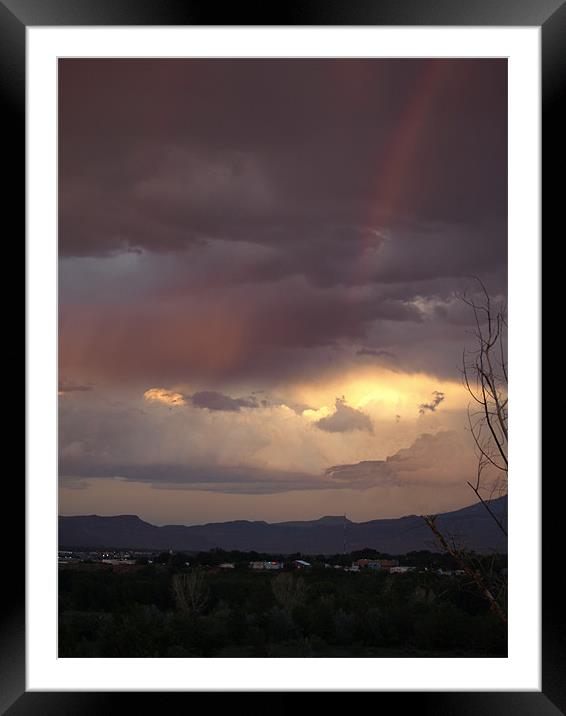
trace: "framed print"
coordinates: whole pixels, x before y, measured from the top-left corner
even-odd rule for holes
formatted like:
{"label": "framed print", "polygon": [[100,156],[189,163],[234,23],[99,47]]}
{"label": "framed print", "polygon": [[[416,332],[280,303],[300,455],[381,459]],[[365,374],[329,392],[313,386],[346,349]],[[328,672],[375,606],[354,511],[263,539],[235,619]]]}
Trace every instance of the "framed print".
{"label": "framed print", "polygon": [[[556,167],[565,13],[563,3],[357,3],[290,7],[274,21],[252,6],[225,14],[222,25],[199,3],[4,2],[0,5],[1,53],[6,98],[13,198],[6,205],[26,234],[27,412],[25,506],[22,480],[7,480],[12,504],[25,509],[25,583],[16,579],[2,623],[2,706],[9,713],[98,713],[126,697],[186,698],[184,692],[375,691],[382,698],[410,699],[434,713],[561,713],[566,707],[562,678],[564,626],[551,598],[559,579],[552,553],[561,536],[542,497],[540,376],[541,130],[545,132],[543,172]],[[559,202],[544,203],[546,222]]]}

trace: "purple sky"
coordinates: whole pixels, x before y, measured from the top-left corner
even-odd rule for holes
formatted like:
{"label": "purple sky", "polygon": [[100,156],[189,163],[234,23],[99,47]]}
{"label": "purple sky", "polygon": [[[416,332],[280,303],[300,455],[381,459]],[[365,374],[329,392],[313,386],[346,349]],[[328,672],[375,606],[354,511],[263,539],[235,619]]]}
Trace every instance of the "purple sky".
{"label": "purple sky", "polygon": [[66,60],[59,64],[60,513],[134,513],[156,522],[197,522],[239,518],[276,520],[346,512],[354,519],[449,509],[472,501],[465,483],[475,466],[465,419],[466,398],[459,377],[462,349],[473,346],[470,311],[457,296],[476,290],[471,276],[480,276],[495,299],[505,297],[507,268],[507,66],[505,60]]}

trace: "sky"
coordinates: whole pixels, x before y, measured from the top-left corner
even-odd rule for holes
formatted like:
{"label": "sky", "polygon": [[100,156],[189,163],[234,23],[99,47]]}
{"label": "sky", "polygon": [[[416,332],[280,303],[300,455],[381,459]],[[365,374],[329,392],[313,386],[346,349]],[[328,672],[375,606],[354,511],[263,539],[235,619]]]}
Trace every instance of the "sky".
{"label": "sky", "polygon": [[281,521],[345,514],[354,521],[447,511],[476,501],[466,482],[476,476],[477,460],[467,422],[468,395],[462,385],[462,351],[475,348],[473,313],[461,297],[475,298],[480,277],[494,301],[505,301],[507,286],[507,64],[499,59],[61,59],[59,69],[59,514],[135,514],[155,524],[192,524],[239,519]]}

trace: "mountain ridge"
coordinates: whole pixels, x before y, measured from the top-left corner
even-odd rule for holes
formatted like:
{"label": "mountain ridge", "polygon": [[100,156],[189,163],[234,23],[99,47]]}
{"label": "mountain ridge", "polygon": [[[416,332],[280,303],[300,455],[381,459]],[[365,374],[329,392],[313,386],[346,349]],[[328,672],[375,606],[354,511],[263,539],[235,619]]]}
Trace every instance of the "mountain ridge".
{"label": "mountain ridge", "polygon": [[[279,553],[336,553],[371,548],[392,554],[398,554],[425,549],[439,552],[429,529],[420,515],[408,515],[397,518],[379,519],[356,523],[339,516],[328,516],[309,521],[280,522],[250,521],[243,520],[197,525],[153,525],[134,515],[99,516],[95,515],[59,516],[59,548],[90,548],[169,549],[189,551],[204,551],[216,548]],[[437,524],[442,532],[456,539],[465,547],[479,552],[506,551],[507,541],[483,505],[477,503],[457,510],[437,515]],[[507,495],[488,502],[500,519],[507,520]]]}

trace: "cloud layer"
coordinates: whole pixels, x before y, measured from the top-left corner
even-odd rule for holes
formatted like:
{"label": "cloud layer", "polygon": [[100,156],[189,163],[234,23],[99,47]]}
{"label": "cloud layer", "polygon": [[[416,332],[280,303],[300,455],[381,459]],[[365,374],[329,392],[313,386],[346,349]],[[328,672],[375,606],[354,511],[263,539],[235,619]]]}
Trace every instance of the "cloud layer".
{"label": "cloud layer", "polygon": [[468,449],[461,437],[455,431],[442,431],[435,434],[421,434],[411,445],[396,452],[384,460],[368,460],[353,464],[335,465],[318,474],[262,468],[253,466],[197,465],[182,463],[124,463],[100,460],[92,456],[78,455],[66,455],[60,462],[61,474],[74,480],[118,478],[132,482],[147,483],[156,488],[194,490],[230,494],[274,494],[293,491],[332,490],[366,490],[378,487],[414,488],[462,485],[473,476],[476,463],[473,451]]}
{"label": "cloud layer", "polygon": [[474,453],[462,438],[456,431],[442,431],[435,434],[422,433],[409,447],[400,450],[383,460],[365,461],[350,465],[339,465],[328,468],[324,474],[334,484],[348,484],[355,485],[360,489],[365,489],[379,485],[392,485],[410,487],[426,485],[439,486],[464,482],[472,476],[477,465]]}
{"label": "cloud layer", "polygon": [[506,61],[497,60],[91,60],[60,61],[60,371],[78,381],[170,383],[184,381],[228,393],[226,383],[252,376],[265,383],[341,368],[358,351],[359,359],[381,358],[403,370],[426,370],[455,375],[466,331],[455,320],[454,295],[465,288],[471,274],[482,275],[493,295],[505,293],[506,233]]}

